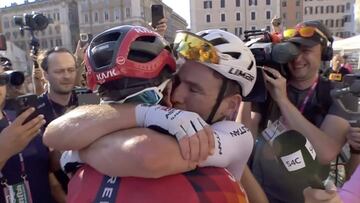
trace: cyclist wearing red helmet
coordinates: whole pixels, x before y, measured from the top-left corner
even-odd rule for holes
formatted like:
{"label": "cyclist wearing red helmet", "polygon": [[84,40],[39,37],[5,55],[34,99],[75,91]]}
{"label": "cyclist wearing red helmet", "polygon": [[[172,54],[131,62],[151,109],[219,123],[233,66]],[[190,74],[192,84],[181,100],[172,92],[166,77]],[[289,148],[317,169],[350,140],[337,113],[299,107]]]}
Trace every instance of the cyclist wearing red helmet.
{"label": "cyclist wearing red helmet", "polygon": [[[182,63],[181,68],[173,84],[171,100],[175,107],[182,109],[190,109],[198,114],[157,106],[112,105],[92,106],[78,109],[59,119],[50,125],[44,139],[45,143],[57,149],[80,149],[92,144],[80,153],[82,159],[100,171],[110,175],[148,177],[157,177],[187,171],[193,168],[192,163],[203,166],[210,166],[226,167],[232,174],[221,168],[199,168],[190,172],[154,179],[130,178],[115,178],[103,176],[89,166],[82,167],[71,181],[68,202],[97,202],[104,201],[117,202],[121,201],[128,202],[247,202],[245,195],[235,180],[239,181],[244,167],[251,152],[253,141],[249,130],[239,123],[222,120],[233,119],[242,96],[246,96],[251,90],[256,78],[255,62],[250,50],[237,38],[229,33],[218,30],[212,30],[196,35],[182,31],[178,35],[177,52]],[[134,27],[126,32],[120,28],[115,28],[106,35],[101,34],[93,40],[87,54],[89,84],[100,83],[99,92],[105,103],[122,103],[128,101],[148,102],[145,98],[154,98],[143,95],[145,86],[156,74],[149,77],[144,72],[155,73],[155,67],[160,65],[164,73],[164,59],[151,63],[159,54],[157,50],[165,50],[155,45],[150,45],[160,38],[144,28]],[[174,139],[146,129],[130,129],[105,136],[99,139],[103,135],[122,129],[131,128],[135,125],[164,130],[175,136],[180,144],[188,143],[191,147],[182,147],[183,159]],[[208,130],[204,118],[211,124],[216,139],[214,155],[198,164],[199,156],[203,161],[209,153],[212,135]],[[117,54],[115,60],[107,56],[114,56],[114,45],[119,48],[119,53],[126,49],[122,55]],[[196,151],[195,145],[205,140],[209,145]],[[187,56],[190,52],[200,53],[199,57],[192,58]],[[127,63],[128,60],[136,60],[143,65],[132,66],[133,62]],[[186,45],[190,46],[200,43],[191,50],[181,49]],[[117,64],[117,70],[110,69],[106,64]],[[120,168],[115,171],[107,166],[110,164]],[[132,34],[139,35],[147,32],[147,36],[133,37]],[[143,50],[153,57],[144,58]],[[189,154],[183,152],[190,148]],[[235,42],[239,46],[230,46]],[[96,162],[103,163],[97,166]],[[197,107],[193,101],[197,101]],[[129,74],[124,76],[120,73]],[[211,56],[208,61],[207,56]]]}

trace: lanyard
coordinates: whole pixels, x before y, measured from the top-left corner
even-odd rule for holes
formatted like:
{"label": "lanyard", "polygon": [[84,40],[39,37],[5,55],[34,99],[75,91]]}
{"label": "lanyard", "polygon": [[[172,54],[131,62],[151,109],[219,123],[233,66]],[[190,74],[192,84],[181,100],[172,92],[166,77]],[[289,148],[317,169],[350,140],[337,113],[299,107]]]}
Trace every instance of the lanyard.
{"label": "lanyard", "polygon": [[318,83],[318,76],[317,78],[314,82],[310,89],[307,93],[307,94],[302,103],[302,104],[298,106],[298,108],[302,114],[304,111],[305,107],[313,93],[314,93],[314,91]]}
{"label": "lanyard", "polygon": [[[25,181],[26,177],[25,164],[23,156],[21,152],[17,155],[19,156],[21,171],[21,176]],[[4,177],[2,172],[0,170],[0,174],[1,184],[6,184],[7,182],[7,181]],[[10,125],[12,123],[10,119],[9,119],[7,115],[3,110],[2,112],[5,118],[9,124]]]}

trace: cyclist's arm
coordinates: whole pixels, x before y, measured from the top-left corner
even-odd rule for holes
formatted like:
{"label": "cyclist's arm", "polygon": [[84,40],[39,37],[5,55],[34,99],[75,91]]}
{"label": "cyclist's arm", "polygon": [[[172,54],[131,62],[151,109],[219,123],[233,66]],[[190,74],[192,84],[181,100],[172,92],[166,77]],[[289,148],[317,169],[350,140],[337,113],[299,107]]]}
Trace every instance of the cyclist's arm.
{"label": "cyclist's arm", "polygon": [[181,155],[179,146],[176,140],[170,136],[162,134],[147,128],[134,128],[115,132],[101,138],[94,143],[79,152],[81,160],[102,173],[111,176],[119,176],[123,177],[130,176],[136,177],[155,178],[172,174],[180,173],[194,169],[196,167],[196,163],[189,160],[184,160]]}
{"label": "cyclist's arm", "polygon": [[59,150],[79,150],[89,145],[102,136],[118,130],[131,128],[136,126],[135,105],[125,104],[120,105],[95,105],[81,106],[67,113],[51,122],[47,127],[43,139],[44,144],[52,148]]}
{"label": "cyclist's arm", "polygon": [[[156,178],[172,174],[180,173],[188,171],[194,168],[196,163],[183,160],[179,148],[177,141],[169,136],[165,136],[156,132],[146,129],[141,129],[142,131],[135,131],[140,129],[133,129],[125,131],[120,131],[107,136],[102,137],[90,146],[80,152],[81,159],[85,162],[104,174],[112,176],[128,176]],[[228,167],[229,171],[234,174],[237,180],[240,180],[243,168],[247,161],[251,152],[253,144],[253,140],[250,132],[242,124],[226,121],[213,125],[215,140],[215,150],[214,155],[210,156],[201,166],[205,166]]]}

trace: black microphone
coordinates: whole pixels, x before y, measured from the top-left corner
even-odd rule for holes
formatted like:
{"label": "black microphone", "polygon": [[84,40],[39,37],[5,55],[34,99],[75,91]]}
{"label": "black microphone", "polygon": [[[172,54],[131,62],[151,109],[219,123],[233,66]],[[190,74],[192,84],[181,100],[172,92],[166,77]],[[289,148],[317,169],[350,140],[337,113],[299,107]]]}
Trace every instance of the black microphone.
{"label": "black microphone", "polygon": [[360,82],[355,82],[348,87],[340,89],[335,89],[331,90],[330,95],[334,98],[338,98],[343,95],[349,93],[355,94],[359,94],[360,92]]}
{"label": "black microphone", "polygon": [[283,133],[282,133],[275,138],[272,143],[273,148],[276,156],[278,160],[283,167],[284,171],[287,171],[289,180],[294,184],[305,185],[320,189],[324,188],[324,184],[322,182],[328,177],[330,168],[328,165],[323,165],[319,163],[316,157],[316,153],[314,149],[309,140],[306,139],[303,135],[298,132],[294,130],[289,130]]}
{"label": "black microphone", "polygon": [[274,61],[280,64],[285,64],[293,60],[299,55],[300,51],[298,47],[293,43],[289,42],[281,42],[283,43],[278,43],[273,46],[271,56]]}

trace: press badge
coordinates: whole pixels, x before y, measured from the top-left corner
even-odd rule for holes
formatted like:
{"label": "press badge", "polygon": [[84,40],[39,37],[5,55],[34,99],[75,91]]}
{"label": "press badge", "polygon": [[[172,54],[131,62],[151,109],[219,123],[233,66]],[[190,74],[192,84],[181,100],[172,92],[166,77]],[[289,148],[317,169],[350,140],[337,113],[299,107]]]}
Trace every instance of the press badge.
{"label": "press badge", "polygon": [[262,133],[262,135],[268,143],[272,144],[274,139],[284,132],[288,131],[288,129],[284,123],[279,119],[270,124]]}
{"label": "press badge", "polygon": [[329,76],[329,80],[334,81],[341,81],[342,79],[342,75],[339,73],[331,73]]}
{"label": "press badge", "polygon": [[11,185],[6,185],[3,189],[5,199],[6,203],[32,203],[32,201],[28,189],[28,181],[26,180],[23,181],[25,182],[21,182],[17,184]]}

